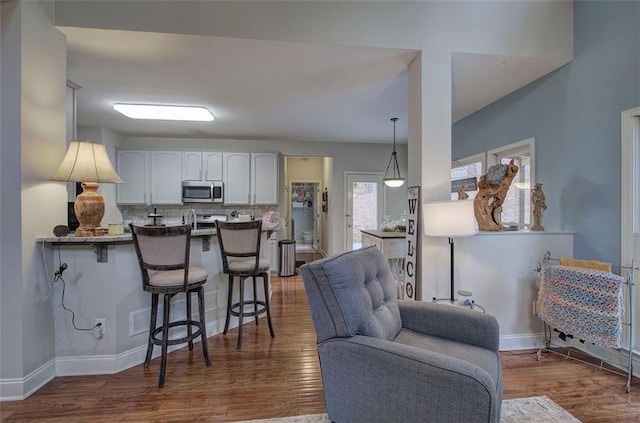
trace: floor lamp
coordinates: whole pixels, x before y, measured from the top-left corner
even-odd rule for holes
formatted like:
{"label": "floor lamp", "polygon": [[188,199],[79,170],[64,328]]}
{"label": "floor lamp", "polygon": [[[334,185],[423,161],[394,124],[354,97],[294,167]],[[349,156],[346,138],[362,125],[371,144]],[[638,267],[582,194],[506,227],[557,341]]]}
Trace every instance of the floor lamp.
{"label": "floor lamp", "polygon": [[474,235],[476,233],[473,200],[458,200],[454,201],[431,202],[425,203],[423,208],[424,228],[425,235],[435,237],[448,237],[450,248],[450,296],[448,301],[455,304],[454,267],[454,238],[458,237]]}

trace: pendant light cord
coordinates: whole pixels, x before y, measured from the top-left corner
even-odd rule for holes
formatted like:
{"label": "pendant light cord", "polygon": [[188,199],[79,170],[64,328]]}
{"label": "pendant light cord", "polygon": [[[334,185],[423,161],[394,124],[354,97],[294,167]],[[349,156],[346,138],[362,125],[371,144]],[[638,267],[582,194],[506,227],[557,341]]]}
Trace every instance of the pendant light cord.
{"label": "pendant light cord", "polygon": [[385,172],[385,178],[387,178],[387,174],[390,167],[393,161],[393,178],[401,178],[400,174],[399,167],[397,160],[396,143],[396,122],[399,118],[390,118],[393,123],[393,150]]}

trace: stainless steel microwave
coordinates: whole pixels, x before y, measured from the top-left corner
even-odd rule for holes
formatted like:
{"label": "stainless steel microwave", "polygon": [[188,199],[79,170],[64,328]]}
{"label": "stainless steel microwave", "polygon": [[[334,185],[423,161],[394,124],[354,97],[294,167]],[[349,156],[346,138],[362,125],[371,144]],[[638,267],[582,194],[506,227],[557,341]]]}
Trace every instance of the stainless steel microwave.
{"label": "stainless steel microwave", "polygon": [[183,203],[223,203],[223,181],[182,181],[182,199]]}

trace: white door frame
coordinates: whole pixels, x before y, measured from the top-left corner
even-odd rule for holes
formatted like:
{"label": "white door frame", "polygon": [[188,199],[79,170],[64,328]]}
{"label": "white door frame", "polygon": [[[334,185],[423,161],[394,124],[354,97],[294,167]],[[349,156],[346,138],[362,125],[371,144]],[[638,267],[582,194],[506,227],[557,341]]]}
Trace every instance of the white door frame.
{"label": "white door frame", "polygon": [[[375,176],[380,176],[380,193],[382,194],[381,205],[381,211],[383,216],[386,210],[386,192],[385,185],[381,182],[384,177],[384,172],[356,171],[344,171],[344,221],[345,225],[344,230],[344,251],[349,251],[351,248],[351,239],[348,239],[349,225],[352,224],[348,211],[349,195],[350,190],[348,184],[348,180],[350,176],[358,175]],[[378,216],[379,223],[381,223],[382,216]]]}
{"label": "white door frame", "polygon": [[[640,256],[640,242],[637,242],[640,238],[640,144],[640,107],[621,112],[621,250],[620,265],[629,267],[634,257]],[[636,287],[639,287],[640,272],[636,271],[635,276]],[[635,323],[639,322],[637,306],[634,315]],[[640,299],[640,294],[636,290],[635,303],[637,304]],[[636,354],[640,353],[637,344],[632,346]],[[634,331],[638,340],[640,331],[636,326]],[[635,267],[640,264],[636,260]]]}
{"label": "white door frame", "polygon": [[[291,220],[293,218],[292,209],[292,184],[316,184],[316,191],[314,194],[314,204],[313,208],[314,214],[313,218],[314,224],[314,237],[312,245],[317,252],[320,252],[324,244],[322,236],[322,225],[320,220],[321,206],[321,198],[322,182],[318,180],[304,179],[293,179],[289,181],[288,188],[288,214]],[[294,239],[294,234],[291,234],[291,239]]]}
{"label": "white door frame", "polygon": [[634,252],[634,234],[640,232],[640,223],[637,218],[640,205],[640,184],[638,180],[640,176],[640,134],[633,133],[638,130],[636,120],[640,115],[640,107],[621,112],[621,235],[621,265],[630,265]]}

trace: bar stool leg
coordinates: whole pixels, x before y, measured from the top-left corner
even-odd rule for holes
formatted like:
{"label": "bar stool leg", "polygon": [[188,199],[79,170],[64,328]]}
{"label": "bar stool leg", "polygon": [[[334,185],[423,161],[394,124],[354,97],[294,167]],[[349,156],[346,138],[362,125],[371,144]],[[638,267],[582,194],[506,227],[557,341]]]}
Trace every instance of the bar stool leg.
{"label": "bar stool leg", "polygon": [[241,349],[242,343],[243,324],[244,304],[244,284],[245,278],[240,277],[239,286],[239,312],[238,310],[239,318],[239,325],[238,338],[237,349]]}
{"label": "bar stool leg", "polygon": [[258,312],[257,314],[258,309],[257,298],[257,289],[256,278],[255,274],[252,278],[253,286],[253,297],[254,313],[254,317],[256,326],[259,325]]}
{"label": "bar stool leg", "polygon": [[229,328],[231,312],[232,304],[233,289],[234,281],[233,276],[229,275],[229,282],[228,295],[227,308],[225,324],[223,332],[223,334],[227,334]]}
{"label": "bar stool leg", "polygon": [[[188,291],[184,294],[186,294],[186,309],[187,333],[190,338],[192,334],[192,325],[188,323],[190,322],[192,318],[191,297],[191,291]],[[192,351],[193,349],[193,340],[189,340],[188,343],[189,350]]]}
{"label": "bar stool leg", "polygon": [[159,388],[162,388],[164,384],[165,373],[167,361],[168,339],[169,326],[170,322],[169,320],[170,312],[170,302],[172,295],[168,294],[164,294],[163,326],[162,329],[162,341],[161,345],[162,349],[161,356],[161,365],[159,378],[158,385]]}
{"label": "bar stool leg", "polygon": [[159,294],[153,293],[152,296],[152,306],[150,320],[150,325],[148,341],[148,346],[146,356],[143,367],[147,368],[150,364],[151,359],[154,346],[152,342],[152,338],[156,327],[157,319],[158,302],[159,298]]}
{"label": "bar stool leg", "polygon": [[197,294],[198,296],[199,316],[200,320],[201,340],[202,347],[204,359],[207,367],[211,365],[208,350],[208,343],[206,333],[206,320],[204,302],[204,289],[202,286],[198,288]]}
{"label": "bar stool leg", "polygon": [[262,274],[264,288],[265,302],[265,306],[267,315],[267,319],[271,337],[275,337],[270,311],[270,307],[268,287],[268,277],[266,273]]}

